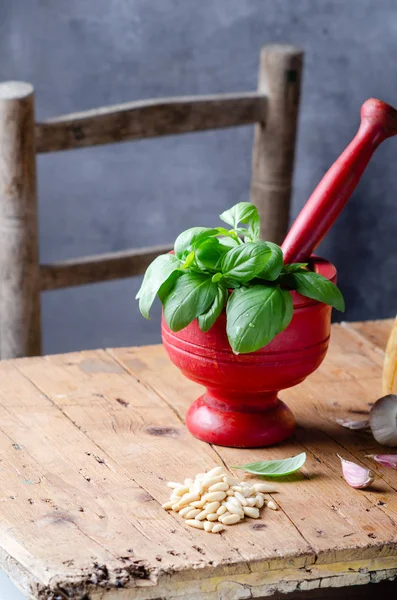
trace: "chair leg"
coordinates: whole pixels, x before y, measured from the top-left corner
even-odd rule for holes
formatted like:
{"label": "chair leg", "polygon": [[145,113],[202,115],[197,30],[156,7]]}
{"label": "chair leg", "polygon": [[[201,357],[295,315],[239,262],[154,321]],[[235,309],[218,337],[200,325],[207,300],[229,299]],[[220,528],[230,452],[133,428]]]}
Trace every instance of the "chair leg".
{"label": "chair leg", "polygon": [[291,46],[271,45],[261,49],[258,90],[267,96],[267,105],[263,123],[256,124],[253,151],[253,163],[251,193],[251,200],[258,208],[262,220],[261,235],[263,239],[281,244],[288,230],[297,123],[300,94],[300,88],[303,60],[303,51]]}
{"label": "chair leg", "polygon": [[32,85],[20,82],[0,83],[0,275],[0,359],[4,359],[41,354],[40,335],[40,282],[39,278],[35,148],[34,95]]}

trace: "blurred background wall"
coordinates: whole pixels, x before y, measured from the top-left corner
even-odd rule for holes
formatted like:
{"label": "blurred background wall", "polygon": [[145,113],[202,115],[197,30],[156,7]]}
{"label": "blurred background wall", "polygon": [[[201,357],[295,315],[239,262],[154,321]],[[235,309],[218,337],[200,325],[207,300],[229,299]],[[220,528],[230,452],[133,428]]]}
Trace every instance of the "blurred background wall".
{"label": "blurred background wall", "polygon": [[[371,95],[397,105],[397,6],[395,0],[298,0],[19,0],[1,0],[0,5],[0,80],[25,80],[35,85],[37,119],[85,109],[150,97],[255,90],[260,46],[273,42],[293,43],[305,49],[305,61],[292,215],[296,215],[323,174],[353,136],[358,125],[360,104]],[[220,212],[236,202],[248,199],[253,128],[245,128],[171,137],[42,156],[38,160],[41,261],[48,261],[171,241],[183,229],[195,225],[212,225]],[[347,301],[346,320],[377,318],[394,315],[397,308],[397,139],[388,141],[378,150],[353,198],[322,246],[321,253],[337,263],[340,284]],[[43,294],[44,350],[48,353],[103,346],[159,342],[159,306],[148,324],[140,315],[134,298],[141,279],[128,280]]]}

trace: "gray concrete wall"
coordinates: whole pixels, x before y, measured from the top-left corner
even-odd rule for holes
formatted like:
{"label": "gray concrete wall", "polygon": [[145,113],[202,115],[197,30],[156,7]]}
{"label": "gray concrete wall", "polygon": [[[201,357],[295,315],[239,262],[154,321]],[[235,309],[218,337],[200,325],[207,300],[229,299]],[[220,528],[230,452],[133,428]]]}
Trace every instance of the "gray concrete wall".
{"label": "gray concrete wall", "polygon": [[[358,124],[360,104],[371,95],[397,105],[397,3],[391,0],[172,0],[0,0],[0,80],[19,79],[32,82],[36,89],[38,118],[141,98],[255,89],[260,45],[271,42],[286,42],[302,46],[306,53],[294,194],[295,215],[326,170],[353,136]],[[248,198],[252,127],[167,138],[43,156],[39,158],[40,237],[42,261],[48,261],[169,241],[189,225],[211,225],[223,209]],[[322,246],[322,253],[337,263],[340,285],[347,299],[347,320],[392,316],[397,311],[397,139],[387,141],[377,152],[360,185],[334,229]],[[101,346],[151,343],[159,340],[159,309],[148,324],[139,314],[134,298],[141,280],[131,280],[43,294],[44,346],[46,353]]]}

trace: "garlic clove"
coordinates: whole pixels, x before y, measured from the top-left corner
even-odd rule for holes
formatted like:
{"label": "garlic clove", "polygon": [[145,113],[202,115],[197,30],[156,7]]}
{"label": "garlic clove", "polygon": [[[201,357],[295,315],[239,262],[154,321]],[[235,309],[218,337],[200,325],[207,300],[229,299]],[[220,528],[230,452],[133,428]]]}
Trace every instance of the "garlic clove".
{"label": "garlic clove", "polygon": [[340,425],[346,428],[353,430],[364,430],[369,429],[370,425],[368,420],[352,420],[345,418],[334,418],[335,422]]}
{"label": "garlic clove", "polygon": [[371,408],[369,416],[370,426],[373,435],[376,441],[381,444],[386,446],[397,447],[397,395],[390,394],[378,399]]}
{"label": "garlic clove", "polygon": [[397,468],[397,455],[393,455],[389,454],[381,455],[377,454],[379,455],[366,455],[370,458],[372,458],[381,465],[393,468]]}
{"label": "garlic clove", "polygon": [[362,489],[367,487],[372,484],[375,478],[374,474],[371,470],[367,468],[350,461],[344,459],[338,455],[341,461],[343,477],[350,486],[357,489]]}

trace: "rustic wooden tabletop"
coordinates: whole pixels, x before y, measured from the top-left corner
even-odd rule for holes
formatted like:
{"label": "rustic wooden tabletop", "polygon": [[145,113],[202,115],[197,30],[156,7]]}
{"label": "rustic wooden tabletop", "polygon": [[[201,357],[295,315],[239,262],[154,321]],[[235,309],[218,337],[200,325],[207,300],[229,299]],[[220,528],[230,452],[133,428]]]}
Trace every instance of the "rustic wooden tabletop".
{"label": "rustic wooden tabletop", "polygon": [[[289,592],[317,590],[392,580],[397,574],[397,471],[376,465],[367,455],[380,450],[369,433],[348,431],[333,420],[340,417],[363,418],[371,403],[380,396],[383,351],[392,321],[333,325],[331,348],[322,367],[302,385],[281,394],[295,412],[299,425],[294,439],[276,448],[241,450],[211,446],[193,438],[183,424],[188,404],[199,394],[200,388],[183,377],[170,363],[161,346],[93,351],[0,363],[0,566],[29,597],[52,599],[76,598],[137,599],[233,599],[273,596]],[[179,480],[213,467],[290,456],[306,450],[307,462],[300,474],[277,483],[278,492],[272,495],[280,510],[264,509],[259,520],[248,519],[217,536],[189,528],[177,514],[164,511],[160,506],[169,496],[166,480]],[[378,475],[372,489],[354,490],[342,479],[338,453],[372,467]]]}

